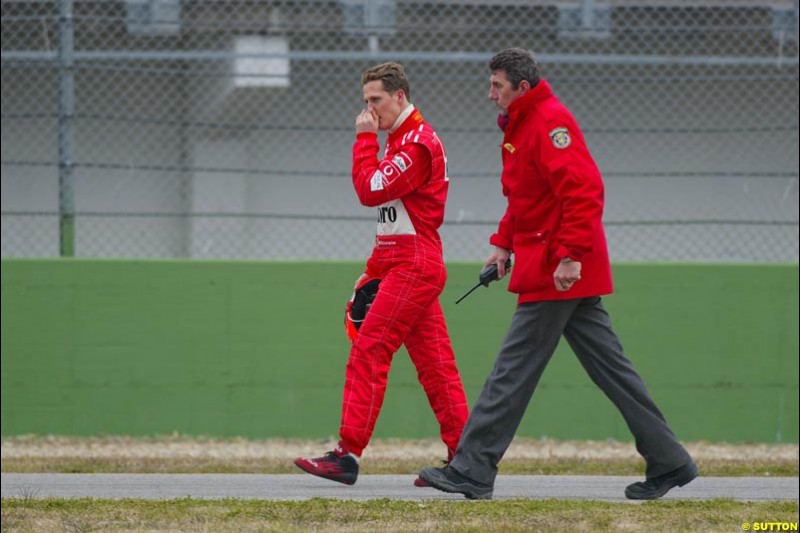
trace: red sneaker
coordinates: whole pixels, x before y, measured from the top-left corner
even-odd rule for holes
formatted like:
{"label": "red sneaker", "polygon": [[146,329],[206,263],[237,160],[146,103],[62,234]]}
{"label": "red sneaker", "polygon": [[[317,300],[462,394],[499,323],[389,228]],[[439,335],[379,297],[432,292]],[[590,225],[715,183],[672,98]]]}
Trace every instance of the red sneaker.
{"label": "red sneaker", "polygon": [[419,487],[429,487],[430,485],[420,477],[417,477],[414,481],[414,486]]}
{"label": "red sneaker", "polygon": [[355,458],[351,456],[345,447],[340,444],[332,451],[325,454],[324,456],[316,458],[298,458],[294,461],[295,465],[306,472],[316,476],[328,479],[352,486],[357,480],[359,465]]}

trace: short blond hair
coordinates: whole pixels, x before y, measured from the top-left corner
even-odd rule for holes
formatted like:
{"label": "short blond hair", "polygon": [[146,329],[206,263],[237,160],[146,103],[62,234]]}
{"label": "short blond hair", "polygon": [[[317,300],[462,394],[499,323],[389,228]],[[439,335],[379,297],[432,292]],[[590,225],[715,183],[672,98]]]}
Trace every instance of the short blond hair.
{"label": "short blond hair", "polygon": [[362,73],[361,80],[362,86],[369,82],[378,80],[382,81],[384,90],[390,93],[394,93],[399,90],[403,90],[407,99],[410,99],[410,86],[405,74],[405,69],[401,64],[394,62],[388,62],[371,67]]}

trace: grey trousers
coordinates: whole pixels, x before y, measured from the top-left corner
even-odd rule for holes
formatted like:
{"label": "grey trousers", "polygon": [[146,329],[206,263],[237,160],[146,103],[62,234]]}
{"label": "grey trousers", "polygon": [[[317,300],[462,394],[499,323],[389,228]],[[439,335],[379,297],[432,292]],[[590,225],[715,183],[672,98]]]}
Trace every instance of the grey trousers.
{"label": "grey trousers", "polygon": [[635,439],[636,448],[646,462],[646,477],[654,477],[678,468],[692,460],[689,454],[678,441],[650,396],[643,381],[633,368],[612,328],[610,318],[598,296],[593,298],[528,303],[519,305],[501,347],[494,366],[470,415],[451,466],[464,475],[478,482],[493,485],[497,472],[497,466],[512,441],[537,385],[563,334],[591,379],[608,397],[620,411]]}

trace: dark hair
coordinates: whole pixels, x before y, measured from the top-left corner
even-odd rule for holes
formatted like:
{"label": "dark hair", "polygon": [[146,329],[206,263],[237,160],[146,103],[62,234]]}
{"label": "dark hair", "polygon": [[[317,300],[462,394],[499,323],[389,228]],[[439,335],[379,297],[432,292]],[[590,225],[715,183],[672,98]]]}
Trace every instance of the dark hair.
{"label": "dark hair", "polygon": [[520,82],[526,80],[530,83],[531,87],[535,87],[541,79],[541,69],[533,53],[520,48],[508,48],[496,54],[489,62],[489,67],[490,71],[501,70],[505,71],[506,76],[511,83],[514,89],[518,89]]}
{"label": "dark hair", "polygon": [[405,69],[401,64],[394,62],[388,62],[371,67],[362,73],[361,80],[362,86],[369,82],[378,80],[382,81],[384,89],[390,93],[394,93],[399,90],[403,90],[407,99],[410,99],[410,86],[405,74]]}

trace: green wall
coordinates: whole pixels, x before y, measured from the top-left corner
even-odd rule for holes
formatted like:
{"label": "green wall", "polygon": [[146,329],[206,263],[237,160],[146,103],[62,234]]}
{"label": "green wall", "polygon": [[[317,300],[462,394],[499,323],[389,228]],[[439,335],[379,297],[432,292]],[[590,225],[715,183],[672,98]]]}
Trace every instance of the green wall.
{"label": "green wall", "polygon": [[[127,435],[182,434],[252,437],[326,437],[336,435],[348,345],[341,325],[344,304],[362,265],[355,263],[54,260],[2,260],[2,434]],[[627,351],[680,440],[798,442],[798,265],[668,265],[623,264],[614,266],[617,293],[604,299]],[[622,418],[587,377],[564,342],[548,368],[518,434],[533,437],[631,440]],[[476,399],[514,310],[514,297],[505,291],[505,282],[477,291],[457,307],[453,301],[476,281],[479,264],[449,264],[450,279],[442,297],[470,404]],[[376,437],[435,437],[438,428],[407,356],[403,350],[395,358],[384,407],[376,429]]]}

